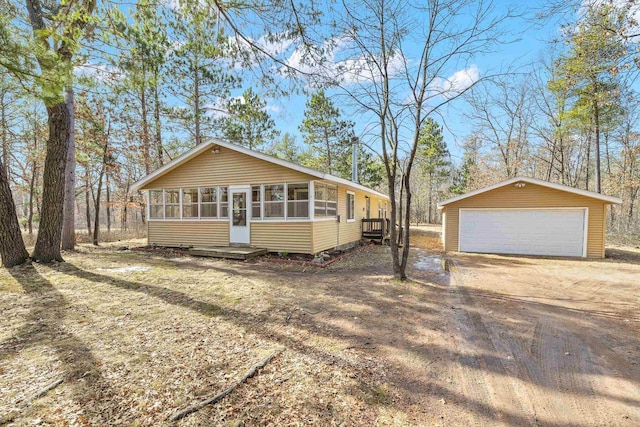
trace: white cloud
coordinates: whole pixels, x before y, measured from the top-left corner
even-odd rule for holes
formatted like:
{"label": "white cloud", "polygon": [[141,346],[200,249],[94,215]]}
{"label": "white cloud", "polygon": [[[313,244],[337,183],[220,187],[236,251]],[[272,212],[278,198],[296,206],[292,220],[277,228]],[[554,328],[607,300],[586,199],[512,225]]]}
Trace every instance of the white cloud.
{"label": "white cloud", "polygon": [[[345,85],[360,84],[379,80],[381,76],[372,59],[359,55],[350,56],[349,41],[345,38],[338,38],[327,41],[320,48],[310,48],[306,46],[298,46],[293,52],[286,62],[287,66],[310,78],[311,85],[337,81]],[[390,59],[389,70],[392,77],[398,75],[405,68],[405,59],[399,54],[395,54]],[[281,73],[288,72],[283,66]],[[355,53],[359,53],[356,49]]]}
{"label": "white cloud", "polygon": [[85,63],[74,67],[74,73],[79,76],[92,77],[100,81],[121,80],[125,74],[119,68],[104,64]]}
{"label": "white cloud", "polygon": [[436,78],[430,87],[433,94],[449,98],[455,97],[467,89],[480,79],[479,68],[474,64],[469,67],[458,71],[457,71],[447,78]]}

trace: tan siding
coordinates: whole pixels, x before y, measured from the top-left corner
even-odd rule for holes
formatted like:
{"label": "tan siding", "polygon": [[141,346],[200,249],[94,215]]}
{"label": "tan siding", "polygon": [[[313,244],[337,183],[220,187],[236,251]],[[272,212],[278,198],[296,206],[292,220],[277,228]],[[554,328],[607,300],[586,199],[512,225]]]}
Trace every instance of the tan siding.
{"label": "tan siding", "polygon": [[251,245],[262,248],[266,248],[270,251],[285,251],[293,253],[312,253],[312,222],[251,222]]}
{"label": "tan siding", "polygon": [[[366,196],[371,197],[370,212],[371,218],[378,218],[378,201],[381,200],[384,208],[384,200],[373,194],[343,186],[338,186],[338,214],[341,219],[339,225],[337,221],[315,221],[313,229],[313,238],[314,240],[313,249],[315,253],[340,246],[355,242],[361,240],[361,221],[366,215]],[[355,221],[351,222],[347,220],[347,191],[355,193]]]}
{"label": "tan siding", "polygon": [[598,258],[604,256],[604,251],[606,227],[606,204],[601,201],[583,196],[528,183],[523,189],[510,185],[458,201],[445,206],[446,217],[445,246],[446,251],[458,251],[459,208],[532,208],[555,207],[589,207],[587,246],[587,256]]}
{"label": "tan siding", "polygon": [[303,173],[237,152],[220,147],[220,152],[215,154],[208,150],[148,184],[140,189],[152,189],[222,185],[238,185],[306,181],[310,181],[312,177]]}
{"label": "tan siding", "polygon": [[151,245],[155,244],[161,246],[228,246],[229,242],[229,221],[148,221],[148,241]]}
{"label": "tan siding", "polygon": [[313,252],[316,253],[339,246],[338,241],[338,224],[336,220],[326,220],[324,221],[317,221],[313,223]]}

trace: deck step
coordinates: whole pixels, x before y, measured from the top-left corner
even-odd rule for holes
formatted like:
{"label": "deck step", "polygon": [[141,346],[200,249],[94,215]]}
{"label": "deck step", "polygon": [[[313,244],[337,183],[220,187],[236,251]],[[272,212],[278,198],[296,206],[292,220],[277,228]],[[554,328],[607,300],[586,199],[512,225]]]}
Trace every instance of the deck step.
{"label": "deck step", "polygon": [[233,247],[194,247],[189,249],[189,254],[194,256],[207,257],[241,260],[253,259],[258,256],[265,255],[267,254],[267,248]]}

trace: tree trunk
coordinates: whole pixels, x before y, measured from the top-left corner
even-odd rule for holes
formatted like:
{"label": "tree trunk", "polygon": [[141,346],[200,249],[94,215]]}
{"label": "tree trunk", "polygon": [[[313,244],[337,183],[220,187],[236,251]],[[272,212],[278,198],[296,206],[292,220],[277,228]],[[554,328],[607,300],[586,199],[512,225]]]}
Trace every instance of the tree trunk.
{"label": "tree trunk", "polygon": [[127,185],[125,191],[124,199],[122,216],[121,221],[121,229],[123,230],[127,230],[128,226],[128,213],[129,193],[130,183],[131,182],[127,181]]}
{"label": "tree trunk", "polygon": [[154,71],[154,106],[155,136],[156,142],[155,140],[157,154],[159,163],[159,166],[163,166],[164,162],[164,150],[162,140],[162,128],[160,118],[160,105],[158,85],[159,73],[158,66],[155,66]]}
{"label": "tree trunk", "polygon": [[102,165],[98,179],[97,190],[96,196],[94,202],[95,211],[94,222],[93,245],[98,246],[100,219],[99,217],[102,187],[103,179],[105,175],[107,168],[107,163],[108,159],[107,156],[109,144],[108,145],[108,138],[104,145],[103,154],[103,158]]}
{"label": "tree trunk", "polygon": [[144,66],[142,70],[143,74],[143,83],[141,89],[141,102],[142,124],[142,130],[143,154],[145,170],[145,174],[149,175],[151,172],[150,141],[149,128],[147,117],[148,111],[146,96],[146,86],[144,82],[146,78],[146,72]]}
{"label": "tree trunk", "polygon": [[68,148],[66,161],[65,180],[65,189],[63,213],[62,240],[62,250],[73,250],[75,247],[75,184],[76,180],[75,175],[76,170],[75,151],[75,127],[74,104],[74,92],[72,87],[67,88],[67,104],[69,112],[69,119],[70,125],[69,129]]}
{"label": "tree trunk", "polygon": [[586,163],[585,161],[586,167],[585,186],[585,190],[589,191],[590,166],[590,160],[591,140],[590,135],[587,136],[586,158]]}
{"label": "tree trunk", "polygon": [[105,210],[106,208],[107,230],[109,232],[111,232],[111,213],[110,202],[111,204],[110,195],[110,190],[109,173],[107,172],[105,177],[106,183],[106,205]]}
{"label": "tree trunk", "polygon": [[[33,235],[33,225],[34,205],[35,189],[35,185],[37,178],[37,172],[38,168],[37,161],[34,157],[32,164],[32,173],[30,178],[29,187],[29,204],[27,226],[29,235]],[[34,140],[36,139],[34,135]]]}
{"label": "tree trunk", "polygon": [[5,93],[4,90],[0,99],[0,124],[2,151],[2,157],[0,161],[3,165],[6,174],[8,179],[10,173],[9,170],[9,148],[8,133],[7,131],[8,125],[7,121],[5,104],[4,99]]}
{"label": "tree trunk", "polygon": [[88,238],[92,233],[91,221],[90,202],[91,202],[89,193],[91,184],[90,181],[90,176],[88,168],[88,163],[85,167],[85,202],[86,208],[85,212],[86,218],[86,222],[88,233]]}
{"label": "tree trunk", "polygon": [[0,257],[2,261],[2,265],[8,268],[23,263],[29,258],[23,240],[8,178],[4,164],[0,161]]}
{"label": "tree trunk", "polygon": [[93,241],[93,245],[98,246],[99,230],[99,226],[100,222],[99,218],[101,194],[103,177],[104,173],[104,166],[100,173],[98,181],[96,199],[95,197],[94,220]]}
{"label": "tree trunk", "polygon": [[[201,142],[201,127],[200,118],[201,120],[200,111],[200,101],[199,78],[199,74],[197,64],[194,68],[194,108],[195,130],[195,141],[198,146]],[[251,149],[251,145],[249,148]]]}
{"label": "tree trunk", "polygon": [[596,164],[595,168],[596,190],[597,193],[601,193],[601,173],[600,138],[600,131],[599,112],[599,108],[597,100],[594,100],[594,115],[595,137],[595,160]]}
{"label": "tree trunk", "polygon": [[70,125],[69,109],[64,101],[47,108],[49,129],[43,180],[42,214],[41,213],[37,240],[32,258],[36,261],[46,263],[54,261],[63,261],[61,254],[61,237],[63,214],[63,205],[65,185],[65,171]]}

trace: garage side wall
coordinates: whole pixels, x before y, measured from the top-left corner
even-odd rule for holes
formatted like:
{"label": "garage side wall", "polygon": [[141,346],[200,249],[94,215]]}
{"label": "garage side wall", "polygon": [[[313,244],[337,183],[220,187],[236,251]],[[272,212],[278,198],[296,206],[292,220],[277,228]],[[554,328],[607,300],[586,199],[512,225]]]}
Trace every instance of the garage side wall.
{"label": "garage side wall", "polygon": [[604,257],[606,226],[606,204],[600,201],[579,195],[528,183],[522,188],[517,188],[513,185],[509,185],[458,201],[445,206],[446,219],[445,230],[445,251],[458,251],[459,213],[459,208],[542,208],[565,207],[589,207],[587,242],[587,257],[596,258]]}

